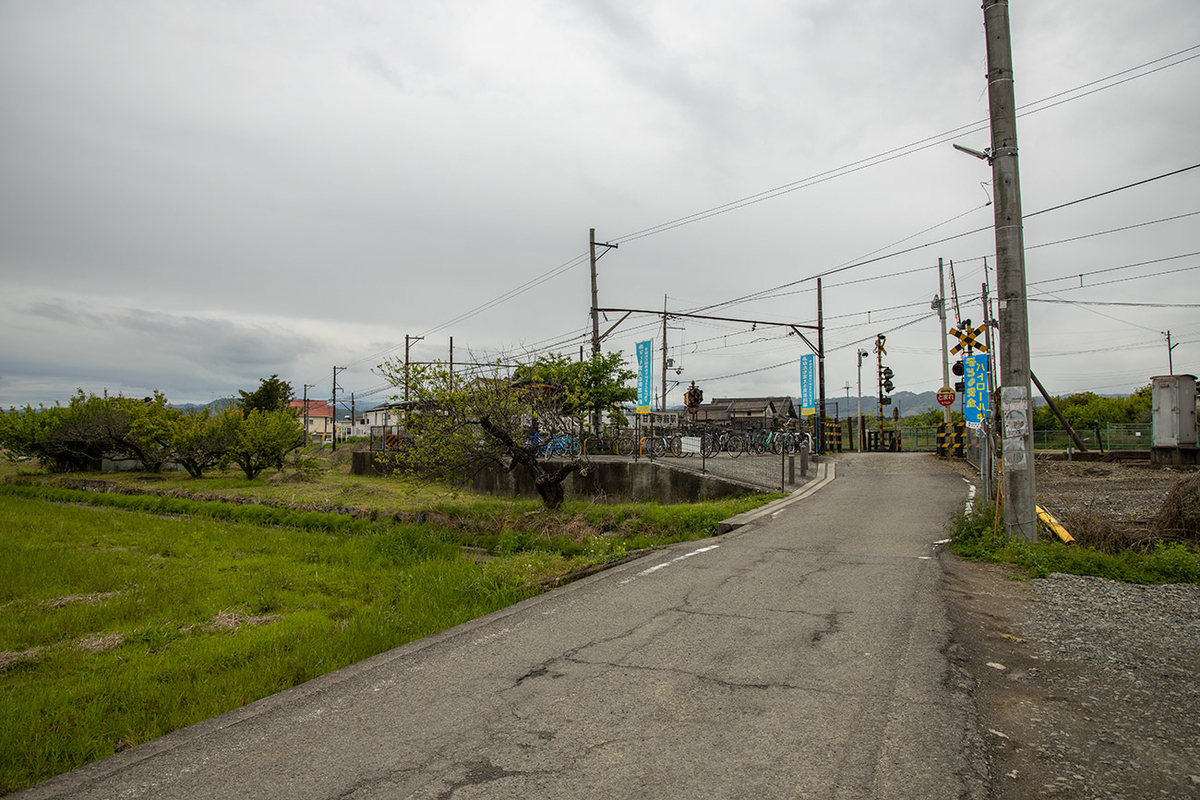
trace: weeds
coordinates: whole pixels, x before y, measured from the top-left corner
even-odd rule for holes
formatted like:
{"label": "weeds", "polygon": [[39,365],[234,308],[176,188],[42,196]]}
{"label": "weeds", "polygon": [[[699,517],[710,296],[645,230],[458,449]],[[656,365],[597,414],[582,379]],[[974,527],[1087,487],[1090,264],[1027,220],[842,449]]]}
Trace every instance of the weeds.
{"label": "weeds", "polygon": [[[155,480],[156,494],[147,494],[134,476],[119,476],[116,491],[94,492],[63,488],[55,478],[7,471],[0,496],[0,674],[0,794],[9,792],[534,595],[545,587],[648,546],[712,535],[717,521],[772,499],[768,496],[681,506],[569,504],[555,513],[539,510],[539,504],[421,488],[420,493],[398,480],[360,481],[329,471],[318,482],[273,483],[227,475],[186,482],[202,489],[184,497],[183,480],[170,475]],[[401,504],[402,512],[355,516],[287,506],[287,497],[354,502],[378,512]],[[463,554],[465,545],[486,551],[480,562]]]}
{"label": "weeds", "polygon": [[1002,518],[993,506],[983,506],[969,513],[960,512],[953,518],[950,548],[956,555],[971,560],[1014,565],[1031,578],[1042,578],[1054,573],[1087,575],[1140,584],[1200,583],[1200,552],[1182,543],[1158,540],[1149,546],[1108,552],[1095,546],[1078,543],[1066,544],[1047,538],[1032,543],[1005,535]]}

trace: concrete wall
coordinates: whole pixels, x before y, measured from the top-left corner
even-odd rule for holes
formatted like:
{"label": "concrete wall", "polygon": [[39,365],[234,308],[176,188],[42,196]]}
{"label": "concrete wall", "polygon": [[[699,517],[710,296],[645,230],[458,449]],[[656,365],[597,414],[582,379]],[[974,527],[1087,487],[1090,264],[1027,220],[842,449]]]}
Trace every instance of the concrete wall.
{"label": "concrete wall", "polygon": [[[598,502],[632,502],[655,501],[666,504],[693,502],[700,500],[748,496],[765,491],[748,484],[689,471],[673,469],[660,461],[612,459],[591,461],[587,475],[573,472],[564,485],[567,500],[583,499]],[[538,498],[537,492],[532,479],[517,471],[487,470],[464,484],[478,491],[500,496]],[[352,474],[386,474],[390,471],[385,463],[380,463],[377,453],[355,451],[353,455]]]}

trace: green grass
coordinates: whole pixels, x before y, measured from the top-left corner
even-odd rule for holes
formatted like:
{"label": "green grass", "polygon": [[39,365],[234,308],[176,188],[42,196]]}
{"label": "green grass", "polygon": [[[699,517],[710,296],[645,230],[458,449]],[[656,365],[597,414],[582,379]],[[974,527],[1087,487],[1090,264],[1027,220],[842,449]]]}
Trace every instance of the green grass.
{"label": "green grass", "polygon": [[[17,789],[534,595],[563,577],[625,556],[636,549],[713,535],[717,521],[766,502],[770,496],[676,506],[570,503],[551,513],[534,501],[514,501],[384,478],[360,478],[329,469],[314,483],[303,483],[304,507],[224,502],[212,498],[249,498],[279,504],[292,485],[221,474],[198,482],[184,476],[121,475],[116,482],[127,489],[165,491],[170,495],[83,492],[62,487],[59,476],[39,474],[22,465],[7,465],[0,476],[0,664],[0,794]],[[427,519],[422,524],[397,522],[390,513],[373,522],[311,509],[336,505],[404,512],[404,519]],[[491,552],[481,564],[463,553],[465,544]],[[69,477],[112,479],[106,474]]]}
{"label": "green grass", "polygon": [[950,550],[965,559],[1015,566],[1030,578],[1045,577],[1053,573],[1061,573],[1102,577],[1126,582],[1143,584],[1200,583],[1200,552],[1179,542],[1159,542],[1146,553],[1127,549],[1112,553],[1102,552],[1096,548],[1063,543],[1045,536],[1037,542],[1029,542],[1004,535],[1002,518],[997,517],[995,506],[986,506],[969,513],[960,513],[953,519]]}
{"label": "green grass", "polygon": [[[533,579],[538,569],[565,570],[567,561],[557,554],[539,553],[539,562],[499,558],[480,565],[463,556],[449,533],[424,526],[381,526],[352,535],[184,517],[160,517],[108,508],[55,505],[42,500],[0,495],[3,544],[0,578],[0,651],[18,655],[0,674],[0,791],[10,791],[241,705],[412,640],[501,608],[539,591]],[[119,646],[89,653],[87,644],[104,635],[119,637]],[[219,624],[241,619],[236,629]]]}

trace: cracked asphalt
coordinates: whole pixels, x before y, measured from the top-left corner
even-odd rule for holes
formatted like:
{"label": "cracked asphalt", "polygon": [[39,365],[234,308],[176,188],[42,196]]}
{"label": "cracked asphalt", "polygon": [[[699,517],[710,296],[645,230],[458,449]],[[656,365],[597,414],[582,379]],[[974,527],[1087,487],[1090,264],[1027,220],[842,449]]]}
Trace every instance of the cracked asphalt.
{"label": "cracked asphalt", "polygon": [[934,542],[944,538],[948,518],[966,497],[963,479],[929,455],[853,454],[837,459],[835,480],[804,499],[726,535],[666,549],[159,739],[16,794],[15,798],[313,798],[684,797],[957,798],[985,796],[969,686],[946,657],[951,630],[939,588],[943,570]]}

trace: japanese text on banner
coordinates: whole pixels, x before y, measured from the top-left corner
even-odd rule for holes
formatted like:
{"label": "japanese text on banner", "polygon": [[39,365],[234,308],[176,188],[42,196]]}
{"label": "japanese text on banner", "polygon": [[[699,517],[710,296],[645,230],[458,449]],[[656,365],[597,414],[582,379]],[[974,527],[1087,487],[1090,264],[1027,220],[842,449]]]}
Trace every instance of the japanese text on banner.
{"label": "japanese text on banner", "polygon": [[638,365],[637,413],[646,413],[650,411],[652,392],[652,341],[648,340],[636,343],[636,350]]}
{"label": "japanese text on banner", "polygon": [[967,426],[977,430],[987,418],[989,409],[988,364],[988,354],[976,354],[964,358],[964,414]]}
{"label": "japanese text on banner", "polygon": [[816,414],[816,403],[814,387],[814,371],[815,357],[812,353],[800,357],[800,382],[801,412],[802,416],[811,416]]}

